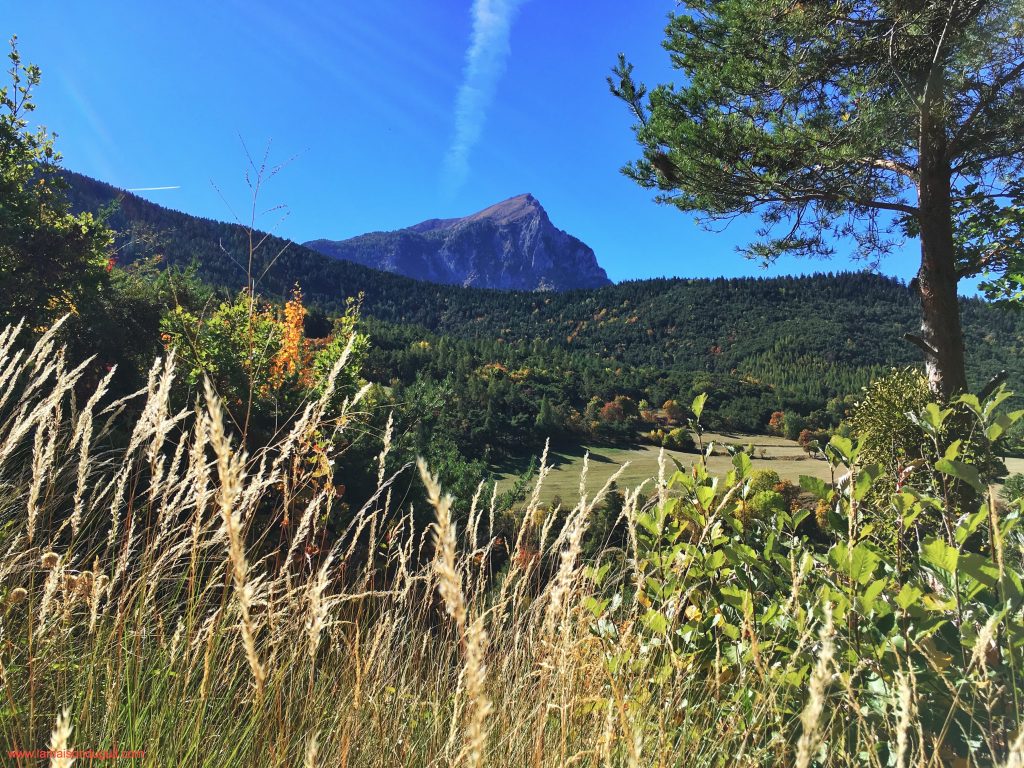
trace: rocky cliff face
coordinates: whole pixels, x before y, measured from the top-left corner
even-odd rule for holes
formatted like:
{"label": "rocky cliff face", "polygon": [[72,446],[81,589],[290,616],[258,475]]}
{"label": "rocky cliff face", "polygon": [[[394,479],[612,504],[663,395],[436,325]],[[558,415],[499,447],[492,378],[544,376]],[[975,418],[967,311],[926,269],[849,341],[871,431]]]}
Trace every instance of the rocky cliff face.
{"label": "rocky cliff face", "polygon": [[611,284],[604,270],[598,263],[593,250],[581,241],[554,226],[540,203],[530,193],[507,200],[467,217],[452,219],[432,219],[398,231],[372,233],[341,241],[313,240],[304,245],[323,254],[410,277],[439,283],[512,290],[548,290],[561,291],[576,288],[591,288]]}

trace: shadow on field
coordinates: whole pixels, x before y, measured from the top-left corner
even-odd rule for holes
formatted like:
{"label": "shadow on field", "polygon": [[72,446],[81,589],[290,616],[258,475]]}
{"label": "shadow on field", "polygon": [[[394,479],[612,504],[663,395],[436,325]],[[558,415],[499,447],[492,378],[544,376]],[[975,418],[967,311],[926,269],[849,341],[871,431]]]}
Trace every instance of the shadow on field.
{"label": "shadow on field", "polygon": [[[587,452],[587,447],[582,445],[561,444],[550,448],[547,459],[548,465],[554,469],[580,461]],[[511,474],[520,475],[527,471],[533,461],[535,468],[539,465],[541,450],[537,452],[520,456],[506,458],[491,467],[492,471],[503,474]],[[616,463],[615,459],[590,447],[589,452],[589,460],[593,463],[609,464]],[[625,450],[632,450],[639,446],[639,442],[635,444],[624,444],[620,447]]]}

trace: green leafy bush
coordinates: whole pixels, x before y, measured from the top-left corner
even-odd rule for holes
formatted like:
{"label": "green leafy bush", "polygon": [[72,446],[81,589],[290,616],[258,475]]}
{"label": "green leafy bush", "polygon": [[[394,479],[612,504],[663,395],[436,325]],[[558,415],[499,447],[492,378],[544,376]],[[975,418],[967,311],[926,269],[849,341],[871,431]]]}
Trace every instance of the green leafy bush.
{"label": "green leafy bush", "polygon": [[53,136],[44,128],[31,128],[29,118],[34,109],[33,92],[42,78],[38,66],[23,63],[16,45],[16,37],[11,37],[9,83],[0,88],[0,270],[3,298],[0,302],[0,325],[25,319],[29,328],[47,328],[65,314],[77,315],[79,305],[94,298],[106,286],[113,263],[113,232],[91,213],[72,214],[67,194],[67,185],[60,171],[60,156],[55,147]]}
{"label": "green leafy bush", "polygon": [[747,511],[749,517],[760,519],[766,519],[773,515],[786,510],[786,506],[785,499],[781,493],[773,490],[764,490],[756,493],[747,503]]}
{"label": "green leafy bush", "polygon": [[749,489],[751,494],[756,494],[760,492],[773,490],[781,481],[779,474],[773,470],[762,469],[753,471],[750,476],[749,483]]}
{"label": "green leafy bush", "polygon": [[296,288],[291,299],[280,308],[244,291],[207,314],[197,314],[180,305],[173,308],[161,321],[162,339],[185,372],[182,384],[190,390],[200,389],[204,379],[209,379],[237,429],[248,438],[264,441],[295,413],[306,399],[320,394],[336,363],[346,354],[351,365],[344,366],[332,385],[332,405],[339,406],[344,398],[353,396],[361,383],[359,373],[369,346],[368,336],[356,330],[358,307],[353,304],[345,314],[336,320],[331,335],[325,338],[311,339],[306,337],[304,323],[306,312],[300,291]]}
{"label": "green leafy bush", "polygon": [[[877,484],[890,484],[875,464],[865,464],[866,446],[836,436],[825,450],[837,477],[847,472],[851,480],[836,487],[811,477],[800,479],[805,493],[815,496],[820,510],[834,522],[823,540],[809,541],[802,531],[810,510],[786,509],[781,492],[761,489],[746,503],[737,489],[764,486],[770,475],[752,472],[748,455],[734,455],[734,470],[725,478],[711,476],[704,462],[672,476],[670,492],[649,512],[638,514],[641,625],[651,640],[647,648],[657,666],[652,679],[666,682],[680,670],[712,680],[723,715],[749,724],[749,703],[763,679],[781,709],[804,714],[802,731],[829,745],[820,763],[832,765],[831,755],[858,753],[872,764],[895,764],[911,753],[944,755],[949,762],[985,752],[982,763],[990,766],[1000,748],[986,747],[996,732],[1014,733],[1023,714],[1017,697],[1024,654],[1022,552],[988,547],[988,541],[1020,542],[1019,514],[991,518],[988,506],[956,506],[961,498],[943,494],[950,481],[983,488],[991,478],[965,460],[960,428],[995,435],[1022,417],[997,409],[1006,394],[1000,391],[988,402],[960,401],[974,422],[946,423],[938,406],[928,403],[919,419],[933,431],[952,437],[939,457],[924,463],[894,497],[872,492]],[[876,523],[890,503],[897,510],[897,524],[914,544],[906,549],[891,549]],[[916,697],[914,707],[923,738],[909,748],[906,731],[888,730],[908,697]],[[827,700],[828,724],[816,724],[815,699]],[[925,510],[940,516],[938,528],[926,523]],[[776,725],[784,733],[794,726],[783,718]],[[781,752],[775,764],[793,764]],[[810,688],[810,703],[801,703],[801,695]],[[842,679],[843,687],[828,686],[830,679]],[[616,657],[628,669],[635,661]],[[999,722],[993,731],[979,724]]]}
{"label": "green leafy bush", "polygon": [[662,444],[667,449],[685,452],[692,452],[695,448],[695,444],[692,436],[687,428],[683,427],[678,427],[665,434]]}
{"label": "green leafy bush", "polygon": [[930,402],[931,396],[925,376],[915,368],[895,369],[889,374],[872,382],[865,390],[862,399],[853,407],[850,424],[860,446],[860,458],[864,463],[877,464],[893,479],[912,461],[922,458],[926,437],[911,415],[920,411]]}
{"label": "green leafy bush", "polygon": [[1005,481],[1001,493],[1001,498],[1009,504],[1024,498],[1024,474],[1019,473],[1009,476]]}
{"label": "green leafy bush", "polygon": [[[894,546],[902,538],[886,500],[929,467],[942,463],[958,466],[958,472],[932,485],[929,490],[941,498],[946,507],[962,507],[977,504],[983,489],[978,477],[995,478],[1005,469],[999,454],[1007,432],[1015,423],[1008,415],[1005,423],[991,421],[996,408],[1011,395],[1001,388],[983,405],[975,395],[965,394],[948,403],[932,403],[926,377],[914,368],[896,370],[867,387],[863,398],[854,407],[849,426],[857,442],[857,460],[874,478],[865,498],[879,508],[879,525],[887,529]],[[931,521],[933,533],[942,522],[933,511],[926,510],[923,522]],[[985,428],[979,430],[978,423],[985,423]]]}

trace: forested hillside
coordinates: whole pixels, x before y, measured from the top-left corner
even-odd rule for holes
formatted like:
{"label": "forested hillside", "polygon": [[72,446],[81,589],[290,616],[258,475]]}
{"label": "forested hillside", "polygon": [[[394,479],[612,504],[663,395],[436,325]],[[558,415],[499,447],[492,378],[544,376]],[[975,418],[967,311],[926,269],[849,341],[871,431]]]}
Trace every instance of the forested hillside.
{"label": "forested hillside", "polygon": [[[569,421],[570,410],[581,411],[595,397],[603,404],[620,394],[655,404],[709,390],[722,426],[751,430],[763,428],[773,410],[789,410],[811,418],[810,426],[834,426],[843,413],[843,397],[855,394],[880,370],[919,362],[919,352],[902,337],[916,328],[918,311],[912,292],[898,281],[868,273],[821,274],[807,277],[636,280],[595,290],[550,294],[467,289],[420,282],[329,258],[271,235],[254,255],[254,274],[263,295],[285,297],[298,282],[308,303],[328,313],[342,312],[348,297],[362,296],[362,315],[376,321],[371,366],[383,380],[410,384],[419,376],[453,377],[453,386],[467,395],[466,372],[494,362],[519,371],[505,386],[520,391],[507,405],[520,421],[534,423],[544,397]],[[246,228],[172,211],[84,176],[68,173],[75,210],[109,211],[109,223],[119,234],[121,263],[160,254],[168,265],[197,265],[202,280],[234,290],[245,286],[249,241]],[[972,387],[978,388],[1001,369],[1010,371],[1010,388],[1024,391],[1024,363],[1016,352],[1024,346],[1024,315],[973,299],[962,300]],[[518,443],[517,435],[503,432],[503,440]],[[492,392],[486,408],[497,408]]]}

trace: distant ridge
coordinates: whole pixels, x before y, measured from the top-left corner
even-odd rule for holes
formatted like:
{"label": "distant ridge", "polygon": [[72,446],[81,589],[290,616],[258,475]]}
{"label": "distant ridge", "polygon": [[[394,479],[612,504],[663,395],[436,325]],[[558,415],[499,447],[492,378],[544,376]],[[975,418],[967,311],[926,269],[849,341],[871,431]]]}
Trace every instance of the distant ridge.
{"label": "distant ridge", "polygon": [[592,250],[585,243],[554,226],[540,202],[531,194],[520,194],[465,217],[446,219],[431,219],[397,231],[371,233],[340,241],[321,239],[306,242],[305,246],[331,257],[414,278],[438,283],[508,290],[536,290],[559,291],[606,286],[611,283]]}
{"label": "distant ridge", "polygon": [[[783,406],[803,411],[842,392],[855,392],[873,376],[894,366],[919,364],[921,354],[902,337],[920,324],[916,295],[899,280],[865,272],[774,277],[664,278],[625,281],[595,289],[550,293],[501,291],[432,284],[329,257],[305,247],[260,234],[264,244],[253,265],[261,295],[283,300],[298,282],[309,305],[334,313],[344,311],[349,297],[359,297],[364,318],[405,326],[411,339],[431,333],[469,339],[500,340],[500,345],[547,345],[565,352],[585,351],[593,368],[580,367],[578,377],[600,376],[602,371],[654,370],[664,372],[662,400],[680,387],[711,387],[710,377],[736,374],[778,388]],[[117,232],[118,262],[125,264],[154,254],[139,231],[155,234],[164,264],[183,266],[196,263],[199,277],[216,286],[235,291],[246,285],[245,257],[250,239],[244,227],[171,210],[91,178],[66,171],[72,204],[76,211],[108,211],[108,222]],[[1001,369],[1010,370],[1009,389],[1024,393],[1024,363],[1019,352],[1024,334],[1024,316],[965,296],[961,298],[970,385],[977,390]],[[383,348],[389,343],[385,334],[374,341]],[[442,228],[440,221],[418,226]],[[736,400],[737,413],[749,406]],[[748,385],[734,379],[738,392]]]}

